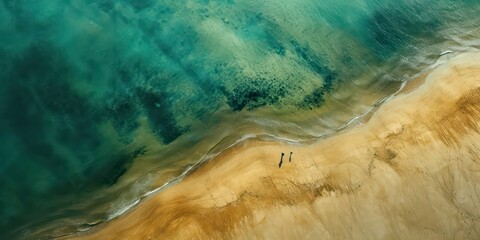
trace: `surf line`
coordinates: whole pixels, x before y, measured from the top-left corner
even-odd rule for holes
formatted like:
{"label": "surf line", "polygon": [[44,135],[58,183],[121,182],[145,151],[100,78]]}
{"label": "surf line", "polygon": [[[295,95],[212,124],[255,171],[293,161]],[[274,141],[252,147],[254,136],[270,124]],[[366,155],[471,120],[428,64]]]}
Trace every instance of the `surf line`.
{"label": "surf line", "polygon": [[[153,194],[160,192],[165,189],[174,185],[181,181],[185,176],[205,162],[216,157],[218,155],[223,151],[235,146],[240,143],[249,139],[262,137],[262,135],[269,136],[274,139],[283,141],[300,143],[299,141],[290,139],[283,139],[279,137],[267,134],[262,134],[258,136],[254,134],[248,134],[243,136],[232,144],[227,147],[221,151],[213,154],[209,151],[203,158],[196,163],[188,167],[187,167],[182,174],[176,177],[172,180],[167,182],[160,187],[153,190],[147,192],[138,199],[134,201],[130,204],[108,217],[107,220],[108,221],[115,218],[120,216],[127,212],[137,205],[145,198]],[[379,107],[384,103],[396,96],[400,92],[401,92],[408,82],[424,73],[441,64],[437,61],[423,71],[410,77],[402,82],[398,90],[391,94],[379,100],[372,105],[372,107],[362,114],[358,115],[354,117],[349,121],[345,124],[335,129],[334,132],[321,135],[315,137],[318,139],[323,139],[341,132],[345,130],[355,123],[355,121],[360,119],[364,117]],[[454,52],[450,50],[441,53],[440,56],[452,53]],[[283,163],[283,158],[284,154],[282,151],[281,161],[279,164],[279,169]],[[220,143],[220,140],[212,149]]]}

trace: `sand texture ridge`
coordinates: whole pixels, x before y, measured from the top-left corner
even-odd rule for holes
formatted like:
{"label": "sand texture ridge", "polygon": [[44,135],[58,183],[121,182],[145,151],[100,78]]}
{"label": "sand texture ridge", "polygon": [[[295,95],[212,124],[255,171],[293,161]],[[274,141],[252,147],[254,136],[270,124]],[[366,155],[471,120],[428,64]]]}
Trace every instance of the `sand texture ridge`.
{"label": "sand texture ridge", "polygon": [[[479,239],[480,233],[480,52],[472,52],[459,55],[438,66],[429,73],[422,84],[415,89],[398,95],[380,107],[368,122],[308,146],[295,146],[284,143],[248,141],[226,151],[198,169],[178,184],[145,200],[134,210],[112,221],[73,238],[88,239]],[[285,153],[283,167],[278,167],[281,152]],[[288,162],[289,152],[293,152],[292,161]]]}

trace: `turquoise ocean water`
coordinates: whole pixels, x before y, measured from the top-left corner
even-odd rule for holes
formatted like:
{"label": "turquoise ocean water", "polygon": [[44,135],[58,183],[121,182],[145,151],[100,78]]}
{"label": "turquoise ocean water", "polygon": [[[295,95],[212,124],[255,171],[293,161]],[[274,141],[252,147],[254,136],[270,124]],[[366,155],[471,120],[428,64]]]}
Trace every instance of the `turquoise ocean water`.
{"label": "turquoise ocean water", "polygon": [[0,8],[0,239],[46,239],[84,230],[118,216],[145,196],[168,183],[174,184],[185,173],[237,142],[251,138],[284,141],[293,144],[307,144],[344,126],[353,118],[366,112],[377,102],[398,90],[402,83],[432,66],[447,51],[460,52],[480,48],[480,0],[323,0],[249,0],[199,1],[175,0],[1,0]]}

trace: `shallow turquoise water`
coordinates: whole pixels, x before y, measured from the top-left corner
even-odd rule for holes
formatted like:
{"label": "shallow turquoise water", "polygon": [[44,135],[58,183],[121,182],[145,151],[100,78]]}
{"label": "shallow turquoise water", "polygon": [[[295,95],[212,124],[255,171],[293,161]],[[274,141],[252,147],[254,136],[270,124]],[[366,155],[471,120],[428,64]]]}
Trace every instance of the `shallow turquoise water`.
{"label": "shallow turquoise water", "polygon": [[0,142],[0,236],[36,238],[52,234],[52,229],[60,229],[56,236],[88,227],[84,223],[107,220],[117,210],[156,186],[179,174],[187,167],[205,157],[209,150],[219,151],[247,134],[286,138],[302,141],[309,141],[332,131],[365,110],[382,97],[394,92],[402,82],[434,63],[444,50],[463,51],[480,46],[480,1],[426,0],[391,1],[385,0],[315,1],[311,0],[226,1],[80,0],[2,0],[0,4]]}

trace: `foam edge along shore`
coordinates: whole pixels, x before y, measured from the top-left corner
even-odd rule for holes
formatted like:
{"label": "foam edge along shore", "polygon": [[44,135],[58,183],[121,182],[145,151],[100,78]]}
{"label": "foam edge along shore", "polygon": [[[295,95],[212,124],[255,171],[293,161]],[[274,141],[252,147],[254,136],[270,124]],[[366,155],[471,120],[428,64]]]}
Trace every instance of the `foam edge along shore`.
{"label": "foam edge along shore", "polygon": [[[429,73],[424,83],[414,90],[397,96],[381,106],[368,122],[309,146],[295,146],[270,142],[251,141],[221,154],[188,176],[180,183],[148,199],[131,212],[86,234],[77,236],[82,239],[97,239],[118,237],[131,238],[225,238],[246,239],[268,237],[283,239],[310,236],[321,236],[327,239],[355,237],[366,239],[373,236],[380,238],[392,238],[396,236],[438,239],[456,237],[468,239],[480,234],[479,188],[480,176],[474,172],[480,168],[478,160],[480,149],[480,52],[463,53],[438,66]],[[277,163],[281,151],[285,152],[294,151],[294,160],[279,169]]]}

